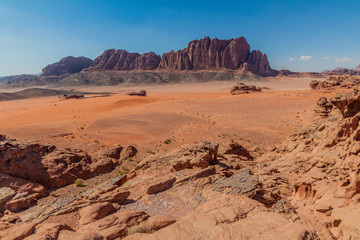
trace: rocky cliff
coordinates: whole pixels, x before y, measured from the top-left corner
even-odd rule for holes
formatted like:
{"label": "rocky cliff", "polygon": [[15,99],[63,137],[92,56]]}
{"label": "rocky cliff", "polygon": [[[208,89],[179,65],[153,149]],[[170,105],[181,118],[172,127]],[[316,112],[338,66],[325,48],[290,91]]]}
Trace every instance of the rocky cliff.
{"label": "rocky cliff", "polygon": [[137,53],[129,53],[124,50],[117,50],[111,49],[106,51],[100,56],[94,60],[90,67],[86,70],[90,71],[107,70],[115,70],[119,71],[126,70],[152,70],[156,69],[171,70],[215,70],[219,69],[246,70],[262,76],[276,75],[278,71],[272,70],[266,55],[257,50],[250,52],[250,47],[245,38],[243,37],[227,40],[220,40],[216,38],[212,39],[205,37],[204,39],[191,41],[185,49],[174,52],[172,49],[169,53],[164,53],[161,57],[152,52],[141,55]]}
{"label": "rocky cliff", "polygon": [[42,71],[42,76],[59,76],[65,74],[79,73],[81,70],[90,66],[92,62],[92,60],[88,58],[83,57],[79,57],[75,58],[76,57],[67,56],[69,57],[62,58],[59,62],[51,64],[45,67]]}

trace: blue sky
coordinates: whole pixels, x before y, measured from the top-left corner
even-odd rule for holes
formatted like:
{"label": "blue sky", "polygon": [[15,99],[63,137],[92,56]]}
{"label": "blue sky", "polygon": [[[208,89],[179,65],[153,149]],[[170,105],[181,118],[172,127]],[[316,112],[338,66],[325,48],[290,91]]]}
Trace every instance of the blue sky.
{"label": "blue sky", "polygon": [[47,64],[55,62],[66,56],[85,56],[94,59],[106,49],[113,48],[142,53],[152,51],[161,54],[172,49],[176,50],[185,48],[189,41],[207,36],[225,39],[245,36],[252,49],[258,49],[267,54],[272,67],[276,69],[287,69],[295,71],[320,71],[337,67],[353,68],[360,64],[360,33],[359,29],[360,17],[360,0],[277,0],[199,1],[156,1],[134,0],[130,1],[72,0],[0,0],[0,76],[24,73],[39,73]]}

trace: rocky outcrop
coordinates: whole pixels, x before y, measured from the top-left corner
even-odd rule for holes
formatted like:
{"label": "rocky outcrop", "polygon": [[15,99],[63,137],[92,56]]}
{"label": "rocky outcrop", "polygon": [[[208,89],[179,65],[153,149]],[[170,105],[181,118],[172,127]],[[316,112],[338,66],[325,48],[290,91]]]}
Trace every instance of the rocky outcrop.
{"label": "rocky outcrop", "polygon": [[147,240],[163,239],[176,240],[195,239],[202,240],[209,239],[213,240],[218,239],[319,239],[313,228],[308,226],[305,222],[299,221],[294,222],[280,214],[271,212],[256,201],[240,195],[231,196],[227,195],[213,199],[202,204],[188,215],[179,221],[152,234],[147,234],[135,236],[131,239],[138,240],[142,239]]}
{"label": "rocky outcrop", "polygon": [[310,88],[315,90],[330,89],[340,88],[347,89],[351,89],[360,84],[360,78],[358,77],[344,75],[346,76],[332,76],[328,77],[325,81],[313,80],[310,83]]}
{"label": "rocky outcrop", "polygon": [[[322,224],[326,225],[334,239],[355,239],[360,238],[360,227],[354,223],[360,220],[356,212],[359,208],[360,190],[360,160],[359,156],[360,150],[360,128],[359,124],[360,112],[360,94],[356,88],[353,93],[340,94],[329,100],[333,107],[330,116],[300,129],[286,141],[271,152],[265,154],[258,160],[261,164],[265,178],[287,177],[288,182],[292,183],[292,193],[283,186],[282,195],[287,195],[290,202],[301,218],[305,216]],[[320,105],[329,105],[325,99],[319,99]],[[264,184],[264,188],[270,190],[270,185]],[[277,172],[269,173],[275,168]]]}
{"label": "rocky outcrop", "polygon": [[231,88],[230,93],[233,95],[245,94],[255,92],[261,92],[262,90],[262,88],[254,86],[255,85],[246,85],[243,83],[237,83],[236,85]]}
{"label": "rocky outcrop", "polygon": [[36,144],[28,144],[5,138],[0,143],[0,172],[15,177],[38,183],[48,188],[55,188],[64,186],[73,183],[78,178],[87,179],[102,173],[109,172],[118,164],[118,160],[113,158],[99,155],[97,158],[93,158],[83,151],[82,150],[58,149],[54,146],[47,146]]}
{"label": "rocky outcrop", "polygon": [[320,97],[318,101],[317,102],[317,106],[314,110],[314,112],[318,114],[321,117],[328,117],[333,107],[333,105],[329,102],[328,101],[326,97]]}
{"label": "rocky outcrop", "polygon": [[205,37],[204,39],[191,41],[185,49],[174,52],[172,49],[169,53],[164,53],[161,57],[152,52],[141,55],[137,53],[129,53],[124,50],[116,50],[112,49],[105,51],[102,55],[95,59],[87,71],[111,70],[121,71],[126,70],[152,70],[156,69],[171,70],[211,70],[226,69],[237,70],[239,69],[249,71],[262,76],[267,76],[276,75],[277,71],[271,69],[266,55],[257,50],[250,52],[250,47],[244,37],[240,37],[228,40],[220,40],[216,38],[212,39]]}
{"label": "rocky outcrop", "polygon": [[360,112],[360,96],[359,89],[355,89],[354,92],[349,93],[345,94],[337,94],[336,97],[330,99],[330,101],[341,113],[343,117],[352,117],[356,115],[356,114]]}
{"label": "rocky outcrop", "polygon": [[[145,158],[128,174],[117,177],[109,181],[83,191],[68,191],[63,195],[55,197],[51,196],[25,211],[14,214],[8,211],[0,219],[0,238],[7,236],[18,236],[30,239],[145,239],[235,239],[239,238],[284,239],[331,239],[326,227],[315,224],[305,217],[300,217],[280,195],[286,193],[286,187],[289,183],[283,176],[275,175],[280,172],[272,167],[269,171],[265,162],[252,158],[250,152],[234,140],[219,143],[207,142],[186,145],[176,150],[152,155]],[[135,150],[130,147],[117,147],[102,151],[99,155],[119,161],[134,154]],[[313,195],[313,186],[301,185],[295,189],[304,189],[302,195],[305,199]],[[356,195],[358,178],[350,177],[352,193]],[[4,188],[3,195],[7,199],[14,195],[14,191]],[[326,207],[319,205],[318,210],[325,211]],[[242,165],[235,168],[233,164]],[[95,181],[87,180],[89,184]],[[341,212],[336,217],[341,218]],[[31,157],[35,155],[29,151]],[[71,189],[69,185],[66,190]]]}
{"label": "rocky outcrop", "polygon": [[92,61],[91,59],[83,57],[77,57],[77,58],[69,56],[69,57],[62,58],[59,62],[51,64],[45,67],[42,71],[42,76],[61,76],[59,75],[78,73],[82,70],[89,67],[91,65]]}

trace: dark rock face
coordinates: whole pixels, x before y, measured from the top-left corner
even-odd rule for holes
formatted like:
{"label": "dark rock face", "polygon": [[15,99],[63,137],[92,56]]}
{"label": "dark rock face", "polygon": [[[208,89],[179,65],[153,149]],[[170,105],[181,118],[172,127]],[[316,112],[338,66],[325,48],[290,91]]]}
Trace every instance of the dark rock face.
{"label": "dark rock face", "polygon": [[152,70],[156,69],[173,70],[206,70],[229,69],[234,70],[243,69],[262,76],[276,75],[277,71],[271,69],[266,55],[257,50],[250,52],[250,47],[245,38],[243,37],[227,40],[220,40],[216,38],[212,39],[205,37],[204,39],[191,41],[185,49],[174,52],[172,49],[169,53],[164,53],[161,57],[152,52],[141,55],[137,53],[129,53],[124,50],[116,50],[112,49],[105,51],[102,55],[95,59],[87,71],[110,70],[115,70],[119,71],[126,70]]}
{"label": "dark rock face", "polygon": [[80,72],[82,69],[87,68],[91,65],[92,61],[91,59],[83,57],[77,57],[77,58],[69,56],[62,59],[58,62],[47,66],[42,70],[42,76],[60,76],[60,75],[76,73]]}
{"label": "dark rock face", "polygon": [[266,54],[262,54],[259,50],[255,50],[251,52],[247,61],[247,65],[246,65],[245,69],[250,71],[254,73],[258,73],[260,75],[266,75],[273,72],[273,71],[271,68]]}
{"label": "dark rock face", "polygon": [[243,67],[242,65],[248,58],[250,50],[250,46],[243,37],[229,40],[220,40],[216,38],[212,40],[208,37],[203,38],[205,39],[191,41],[188,45],[186,49],[180,50],[175,53],[172,51],[162,56],[159,68],[164,69],[187,70],[217,69],[221,68],[234,69],[238,69]]}
{"label": "dark rock face", "polygon": [[153,52],[149,52],[151,53],[146,53],[136,58],[133,64],[133,69],[150,70],[156,69],[158,66],[160,62],[160,56],[157,55]]}
{"label": "dark rock face", "polygon": [[117,50],[111,49],[105,51],[102,55],[95,59],[88,70],[115,70],[119,71],[128,70],[152,70],[158,67],[160,60],[160,56],[159,56],[152,52],[141,55],[137,53],[129,53],[125,50]]}

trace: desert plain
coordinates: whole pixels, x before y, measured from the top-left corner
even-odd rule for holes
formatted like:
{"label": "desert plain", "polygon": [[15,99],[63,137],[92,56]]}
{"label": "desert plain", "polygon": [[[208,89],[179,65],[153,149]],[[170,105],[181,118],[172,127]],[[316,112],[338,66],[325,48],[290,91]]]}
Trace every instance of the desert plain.
{"label": "desert plain", "polygon": [[[269,78],[265,80],[248,83],[267,88],[262,93],[246,94],[234,96],[230,94],[230,89],[236,82],[231,81],[158,85],[152,85],[132,87],[110,87],[106,86],[92,87],[79,87],[74,90],[93,92],[110,92],[114,94],[106,97],[64,100],[54,96],[11,101],[0,101],[0,108],[1,133],[21,140],[46,144],[54,144],[61,147],[71,146],[89,151],[93,150],[97,151],[103,146],[111,147],[115,145],[135,144],[142,150],[165,151],[186,143],[222,138],[233,138],[257,145],[263,148],[274,146],[295,130],[299,125],[308,123],[313,121],[316,100],[321,96],[333,96],[331,92],[327,93],[312,91],[309,87],[310,78]],[[126,93],[133,90],[137,91],[144,89],[148,92],[147,97],[127,96]],[[165,139],[171,139],[171,144],[166,145],[162,144]]]}
{"label": "desert plain", "polygon": [[[310,89],[314,82],[322,87],[333,81],[308,77],[268,77],[242,82],[263,88],[261,92],[233,95],[229,92],[235,81],[215,81],[196,83],[159,84],[130,87],[120,86],[93,86],[63,87],[56,89],[71,92],[87,92],[84,98],[65,99],[62,95],[44,97],[30,96],[26,99],[0,101],[0,127],[2,146],[2,212],[0,226],[0,239],[200,239],[348,239],[358,236],[357,215],[352,214],[359,202],[357,142],[357,107],[358,91],[354,87]],[[147,96],[128,96],[128,92],[146,90]],[[10,89],[15,92],[23,89]]]}

